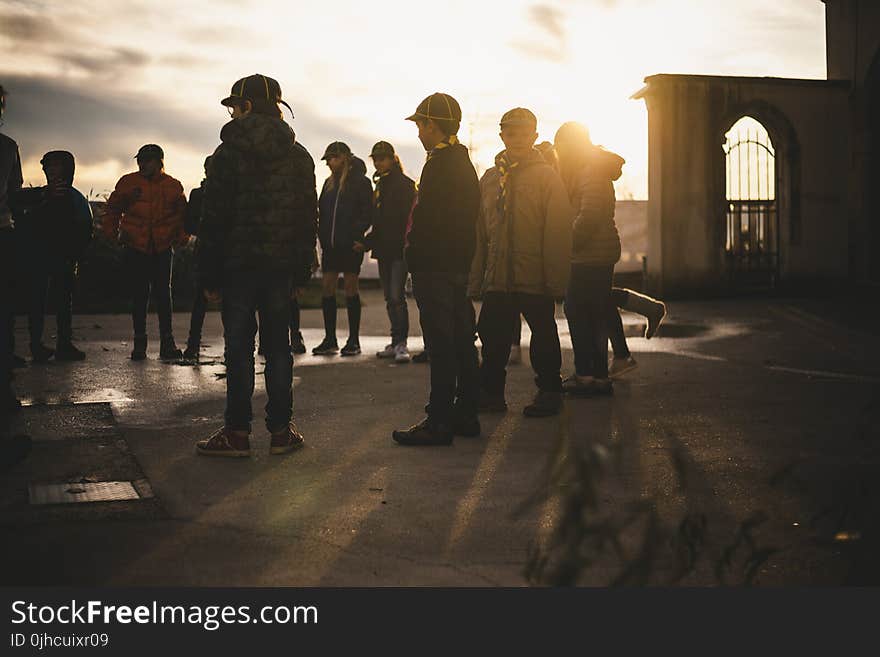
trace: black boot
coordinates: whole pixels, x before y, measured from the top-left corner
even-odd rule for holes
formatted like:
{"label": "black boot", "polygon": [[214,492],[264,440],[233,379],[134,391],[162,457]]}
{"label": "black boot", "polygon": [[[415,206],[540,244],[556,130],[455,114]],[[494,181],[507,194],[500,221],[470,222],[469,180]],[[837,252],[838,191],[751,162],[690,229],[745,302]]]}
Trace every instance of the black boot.
{"label": "black boot", "polygon": [[299,330],[295,332],[291,332],[291,353],[298,355],[305,354],[307,350],[304,341],[302,334]]}
{"label": "black boot", "polygon": [[200,353],[200,343],[192,340],[189,340],[186,348],[183,353],[183,359],[190,361],[198,361]]}
{"label": "black boot", "polygon": [[339,350],[336,338],[336,324],[337,310],[335,297],[322,297],[322,307],[325,329],[325,339],[316,347],[311,351],[315,355],[332,355],[338,353]]}
{"label": "black boot", "polygon": [[452,427],[454,435],[458,436],[471,438],[480,436],[481,430],[480,420],[476,414],[456,414],[453,421]]}
{"label": "black boot", "polygon": [[184,357],[182,351],[177,347],[173,336],[168,335],[161,338],[160,347],[160,360],[167,361],[173,361],[180,360]]}
{"label": "black boot", "polygon": [[342,351],[342,355],[356,355],[361,353],[359,342],[359,331],[361,316],[361,301],[359,295],[346,297],[347,314],[349,327],[349,337],[347,341],[346,346]]}
{"label": "black boot", "polygon": [[81,361],[86,359],[86,353],[74,346],[72,342],[68,341],[64,342],[59,342],[56,347],[55,358],[56,361]]}
{"label": "black boot", "polygon": [[133,349],[130,356],[131,360],[136,361],[142,361],[146,359],[147,339],[147,335],[135,335],[133,341]]}
{"label": "black boot", "polygon": [[55,351],[39,342],[31,344],[31,353],[33,362],[38,363],[45,363],[55,355]]}
{"label": "black boot", "polygon": [[481,391],[479,400],[478,411],[481,413],[505,413],[508,407],[503,393],[488,393],[485,391]]}
{"label": "black boot", "polygon": [[547,417],[560,414],[562,407],[562,391],[539,391],[532,403],[523,408],[523,415],[527,417]]}
{"label": "black boot", "polygon": [[428,417],[420,423],[406,430],[397,430],[392,433],[393,440],[401,445],[410,446],[428,446],[451,445],[453,441],[453,429],[448,425],[433,421]]}

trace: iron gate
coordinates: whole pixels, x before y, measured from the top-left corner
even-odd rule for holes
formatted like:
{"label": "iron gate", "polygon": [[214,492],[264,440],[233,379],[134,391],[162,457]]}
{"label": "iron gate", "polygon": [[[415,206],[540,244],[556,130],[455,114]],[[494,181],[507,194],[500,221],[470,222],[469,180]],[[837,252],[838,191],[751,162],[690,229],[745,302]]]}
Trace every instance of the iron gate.
{"label": "iron gate", "polygon": [[779,228],[776,186],[775,150],[766,129],[752,117],[742,117],[727,133],[724,147],[727,177],[725,254],[728,272],[733,282],[775,285],[779,270]]}

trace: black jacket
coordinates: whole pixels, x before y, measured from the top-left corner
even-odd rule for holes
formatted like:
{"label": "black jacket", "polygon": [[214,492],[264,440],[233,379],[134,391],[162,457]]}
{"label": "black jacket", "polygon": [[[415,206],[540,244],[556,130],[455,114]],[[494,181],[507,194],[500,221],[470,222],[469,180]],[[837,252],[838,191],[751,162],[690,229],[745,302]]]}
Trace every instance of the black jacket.
{"label": "black jacket", "polygon": [[372,230],[365,238],[366,250],[371,250],[373,259],[394,260],[403,259],[407,225],[416,194],[414,181],[405,175],[396,165],[386,175],[375,177],[376,185],[373,206]]}
{"label": "black jacket", "polygon": [[93,236],[93,216],[87,199],[76,189],[71,186],[52,193],[48,186],[39,187],[22,189],[12,195],[10,204],[15,220],[17,242],[23,250],[25,259],[49,262],[64,261],[79,261]]}
{"label": "black jacket", "polygon": [[189,200],[186,207],[186,213],[184,223],[184,231],[190,235],[197,236],[198,232],[202,209],[205,181],[203,180],[200,187],[191,190]]}
{"label": "black jacket", "polygon": [[406,256],[408,267],[411,272],[442,272],[468,274],[475,250],[476,228],[480,205],[480,191],[476,172],[470,160],[467,148],[459,143],[439,150],[425,163],[420,180],[417,204],[413,212]]}
{"label": "black jacket", "polygon": [[338,186],[330,187],[332,176],[325,180],[319,199],[319,238],[323,250],[335,248],[350,251],[355,241],[363,241],[365,232],[369,229],[371,222],[373,188],[366,174],[366,166],[360,158],[354,157],[343,188],[337,200]]}
{"label": "black jacket", "polygon": [[205,181],[198,245],[196,250],[200,282],[207,289],[217,289],[223,285],[223,280],[243,274],[287,275],[295,280],[310,266],[315,242],[317,206],[313,160],[305,148],[296,142],[293,130],[281,119],[259,114],[251,114],[226,124],[221,131],[221,143],[212,156]]}

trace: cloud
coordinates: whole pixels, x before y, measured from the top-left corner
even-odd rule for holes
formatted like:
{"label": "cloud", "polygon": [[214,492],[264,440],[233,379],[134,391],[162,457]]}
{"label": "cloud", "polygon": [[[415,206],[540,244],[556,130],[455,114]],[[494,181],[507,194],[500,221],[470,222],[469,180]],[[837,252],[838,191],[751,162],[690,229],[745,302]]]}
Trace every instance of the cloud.
{"label": "cloud", "polygon": [[568,57],[567,34],[565,23],[566,16],[563,11],[550,5],[539,4],[528,7],[528,17],[531,23],[539,29],[540,33],[534,37],[516,39],[509,43],[511,47],[532,58],[545,60],[556,63],[564,61]]}
{"label": "cloud", "polygon": [[529,13],[532,21],[547,32],[551,36],[561,41],[565,41],[566,33],[564,25],[564,15],[562,11],[549,5],[534,5],[529,8]]}
{"label": "cloud", "polygon": [[[172,105],[171,98],[160,98],[115,89],[112,84],[98,84],[93,80],[77,84],[62,78],[23,76],[0,71],[0,81],[10,92],[3,131],[17,140],[24,161],[34,161],[49,150],[61,149],[73,152],[83,171],[93,170],[97,178],[87,181],[97,189],[112,188],[115,179],[104,179],[114,162],[120,171],[132,171],[134,154],[143,143],[157,143],[165,147],[169,173],[182,179],[186,186],[194,186],[201,177],[201,159],[219,144],[219,130],[227,119],[216,98],[206,99],[198,106],[185,109]],[[358,155],[365,157],[378,136],[352,133],[351,129],[326,119],[301,99],[294,106],[297,118],[292,123],[298,137],[316,160],[316,175],[321,181],[326,173],[319,159],[327,143],[344,138]],[[423,162],[424,152],[414,144],[397,149],[405,161],[415,164]],[[176,164],[184,160],[197,162],[198,166],[183,170]]]}
{"label": "cloud", "polygon": [[44,41],[60,37],[63,32],[55,25],[51,19],[24,13],[17,13],[5,16],[0,24],[0,34],[13,39],[31,42],[36,41]]}
{"label": "cloud", "polygon": [[127,48],[113,48],[98,54],[76,53],[69,53],[57,56],[61,63],[73,65],[92,75],[101,76],[115,76],[134,68],[144,67],[151,62],[151,57],[142,52]]}

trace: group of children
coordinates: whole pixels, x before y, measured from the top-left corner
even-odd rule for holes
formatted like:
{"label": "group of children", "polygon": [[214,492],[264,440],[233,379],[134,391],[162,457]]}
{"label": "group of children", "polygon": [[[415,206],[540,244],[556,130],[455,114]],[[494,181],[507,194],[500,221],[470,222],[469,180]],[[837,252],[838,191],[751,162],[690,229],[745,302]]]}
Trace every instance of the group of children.
{"label": "group of children", "polygon": [[[285,453],[303,444],[292,420],[292,355],[306,352],[299,324],[299,293],[318,267],[315,240],[320,241],[325,338],[312,350],[315,355],[358,355],[361,304],[357,280],[366,251],[377,259],[390,325],[391,341],[377,356],[408,363],[406,284],[410,276],[431,369],[431,390],[425,421],[392,434],[401,445],[451,444],[454,436],[480,435],[479,413],[506,411],[505,380],[512,349],[518,349],[523,316],[531,331],[530,356],[538,392],[523,414],[540,418],[560,412],[563,393],[584,396],[611,394],[611,379],[637,366],[627,348],[618,308],[627,308],[648,317],[647,337],[651,337],[665,316],[665,305],[638,293],[612,287],[613,268],[620,256],[620,242],[614,220],[614,181],[620,176],[624,159],[593,144],[585,126],[566,122],[551,142],[537,144],[537,117],[526,108],[513,108],[499,119],[502,149],[479,181],[467,150],[457,139],[462,111],[454,97],[439,92],[425,98],[411,117],[428,157],[418,185],[406,175],[392,144],[380,140],[369,153],[375,169],[371,184],[365,164],[343,141],[329,144],[322,157],[330,172],[318,195],[312,160],[280,113],[281,88],[273,78],[257,75],[239,80],[223,103],[233,119],[221,130],[221,146],[205,161],[206,178],[187,201],[180,182],[165,173],[163,149],[154,143],[143,146],[136,155],[138,171],[122,176],[108,200],[100,232],[120,245],[132,295],[134,336],[131,360],[144,360],[147,350],[146,314],[151,295],[159,318],[160,359],[198,359],[206,303],[222,300],[228,382],[226,424],[197,447],[200,454],[234,456],[249,455],[254,339],[258,331],[267,366],[267,425],[273,437],[272,453]],[[42,260],[31,259],[28,278],[35,291],[29,322],[33,360],[80,360],[86,356],[71,343],[70,312],[76,264],[93,232],[88,202],[73,187],[73,155],[56,150],[43,157],[47,186],[21,192],[20,161],[15,143],[0,134],[1,175],[0,230],[5,250],[14,225],[19,240],[53,239]],[[174,248],[196,242],[197,292],[186,350],[177,349],[171,326],[171,277]],[[564,380],[555,306],[564,299],[575,357],[575,372]],[[51,280],[58,309],[58,342],[54,350],[42,344],[46,288]],[[350,335],[340,351],[336,338],[338,276],[342,275]],[[10,295],[4,297],[6,342],[2,367],[12,360]],[[607,351],[609,337],[615,347],[610,372]],[[480,360],[474,341],[478,334],[483,347]],[[472,300],[483,301],[477,320]],[[5,295],[12,273],[4,270]]]}

